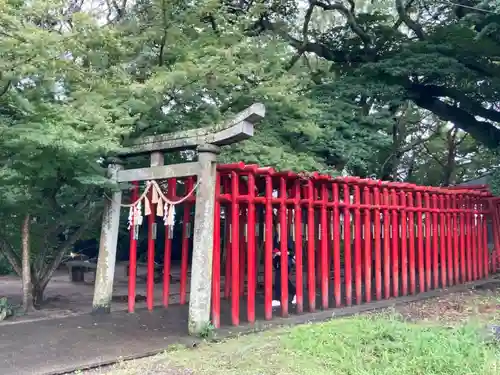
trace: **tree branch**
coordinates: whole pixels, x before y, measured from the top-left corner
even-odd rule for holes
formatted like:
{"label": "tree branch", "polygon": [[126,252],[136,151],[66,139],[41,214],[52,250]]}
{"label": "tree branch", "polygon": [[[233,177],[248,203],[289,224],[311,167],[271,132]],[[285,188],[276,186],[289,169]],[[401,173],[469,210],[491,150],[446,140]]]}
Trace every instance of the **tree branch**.
{"label": "tree branch", "polygon": [[469,97],[457,90],[453,88],[442,86],[434,85],[412,84],[411,89],[419,92],[421,96],[446,97],[452,99],[460,104],[460,108],[473,113],[476,115],[492,121],[500,123],[500,112],[493,109],[486,108],[479,102]]}
{"label": "tree branch", "polygon": [[427,152],[428,155],[437,162],[440,166],[444,168],[445,166],[445,164],[438,158],[432,153],[426,144],[423,144],[423,146]]}
{"label": "tree branch", "polygon": [[337,10],[346,17],[348,24],[353,32],[358,35],[363,42],[366,46],[370,46],[372,43],[372,38],[361,28],[357,22],[353,12],[354,9],[351,2],[351,11],[340,2],[330,3],[324,3],[320,1],[310,0],[310,4],[313,4],[325,10]]}
{"label": "tree branch", "polygon": [[[47,284],[51,277],[64,258],[65,255],[68,251],[74,244],[90,226],[93,222],[91,220],[87,220],[74,232],[58,247],[56,256],[54,258],[51,263],[47,263],[40,275],[38,282],[39,285],[43,286]],[[90,213],[89,211],[88,218],[89,218],[97,213],[97,206],[94,206]]]}
{"label": "tree branch", "polygon": [[12,244],[8,243],[5,239],[1,239],[0,242],[0,252],[5,256],[15,272],[19,276],[23,275],[22,274],[21,260],[19,256],[15,251],[11,245]]}
{"label": "tree branch", "polygon": [[408,16],[407,11],[407,7],[403,4],[403,0],[395,0],[396,9],[398,13],[399,17],[417,36],[420,40],[424,40],[425,38],[425,34],[421,25],[414,21]]}
{"label": "tree branch", "polygon": [[11,86],[12,80],[8,80],[4,87],[0,90],[0,97],[7,93]]}
{"label": "tree branch", "polygon": [[281,37],[293,47],[300,51],[312,53],[329,61],[338,63],[357,62],[361,62],[361,60],[352,60],[344,50],[332,50],[326,45],[316,42],[305,42],[295,38],[289,34],[276,24],[271,22],[267,18],[263,18],[259,21],[259,25],[264,29],[272,32]]}
{"label": "tree branch", "polygon": [[468,133],[479,142],[491,149],[497,149],[500,145],[500,130],[491,123],[490,122],[477,120],[474,115],[463,109],[446,103],[432,96],[418,95],[410,98],[420,107],[429,110],[445,121],[449,121],[453,123],[458,127]]}
{"label": "tree branch", "polygon": [[161,39],[160,46],[158,61],[158,65],[161,67],[164,63],[164,50],[166,45],[167,35],[167,24],[166,9],[166,5],[165,0],[162,0],[161,6],[162,12],[163,29],[163,34]]}
{"label": "tree branch", "polygon": [[[395,30],[397,30],[401,25],[404,21],[400,16],[396,22],[393,26],[392,28]],[[414,0],[409,0],[404,8],[404,15],[408,11],[412,4],[413,4]]]}

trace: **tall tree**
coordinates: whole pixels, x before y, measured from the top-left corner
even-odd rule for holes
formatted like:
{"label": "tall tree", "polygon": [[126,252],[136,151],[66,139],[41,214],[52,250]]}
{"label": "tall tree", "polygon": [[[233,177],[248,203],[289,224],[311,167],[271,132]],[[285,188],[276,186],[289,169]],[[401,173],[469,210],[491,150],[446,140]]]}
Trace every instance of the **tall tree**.
{"label": "tall tree", "polygon": [[[359,96],[370,98],[372,110],[390,105],[393,100],[410,100],[419,107],[430,111],[444,121],[450,121],[489,148],[494,149],[500,147],[500,115],[498,98],[500,98],[500,71],[498,67],[500,56],[500,39],[498,31],[500,23],[499,1],[464,0],[459,2],[395,0],[391,7],[369,13],[358,10],[354,1],[325,1],[309,0],[307,10],[304,15],[293,6],[294,1],[259,3],[239,1],[238,10],[254,20],[253,28],[254,32],[269,32],[280,37],[294,48],[298,54],[313,54],[332,63],[332,68],[336,73],[335,82],[321,82],[332,90],[336,88],[334,96],[342,96],[350,101],[358,100]],[[344,24],[340,26],[335,25],[325,30],[315,26],[311,13],[317,12],[332,13],[344,19]],[[349,90],[344,89],[347,83]]]}

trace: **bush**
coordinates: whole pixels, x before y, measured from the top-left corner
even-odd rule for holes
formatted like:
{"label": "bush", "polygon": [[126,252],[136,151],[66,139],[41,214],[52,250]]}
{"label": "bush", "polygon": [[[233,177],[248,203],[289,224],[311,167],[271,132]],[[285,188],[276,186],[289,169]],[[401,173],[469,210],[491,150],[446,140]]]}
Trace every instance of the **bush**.
{"label": "bush", "polygon": [[2,321],[8,318],[13,315],[14,315],[14,310],[13,306],[9,303],[6,297],[2,297],[1,299],[0,297],[0,321]]}

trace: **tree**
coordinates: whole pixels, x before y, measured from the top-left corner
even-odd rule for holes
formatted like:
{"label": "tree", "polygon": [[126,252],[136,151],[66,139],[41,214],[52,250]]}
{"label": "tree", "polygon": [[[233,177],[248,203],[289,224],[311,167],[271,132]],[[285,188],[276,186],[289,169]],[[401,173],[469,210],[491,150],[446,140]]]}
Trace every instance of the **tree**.
{"label": "tree", "polygon": [[[297,55],[312,54],[331,63],[331,70],[336,73],[334,81],[326,79],[319,84],[331,88],[332,96],[343,97],[350,102],[369,102],[372,111],[394,105],[394,101],[410,100],[420,108],[430,111],[442,120],[452,122],[491,150],[500,147],[500,115],[498,99],[500,95],[500,39],[498,30],[500,23],[499,1],[482,2],[478,0],[466,0],[454,2],[433,1],[429,2],[395,0],[391,7],[379,9],[370,13],[359,11],[354,1],[322,1],[310,0],[303,15],[293,5],[294,1],[276,3],[267,1],[257,12],[254,2],[240,2],[236,6],[240,12],[253,19],[253,32],[274,34],[279,36],[296,50]],[[325,30],[316,26],[312,16],[315,12],[332,13],[345,19],[342,25],[333,25]]]}
{"label": "tree", "polygon": [[[134,121],[128,110],[128,103],[133,97],[127,79],[118,68],[108,70],[95,56],[105,57],[111,55],[117,42],[113,30],[99,27],[94,20],[85,17],[63,3],[35,2],[28,3],[0,2],[1,91],[0,102],[0,181],[2,185],[0,196],[2,229],[0,250],[8,259],[17,273],[23,276],[26,295],[32,291],[34,305],[39,308],[48,281],[73,244],[94,222],[88,220],[99,212],[102,188],[107,186],[103,167],[98,164],[98,159],[120,148],[120,139]],[[74,33],[65,32],[62,21],[70,17]],[[28,289],[30,275],[33,289]],[[31,275],[25,274],[27,269],[31,269]],[[22,225],[22,240],[19,234]]]}

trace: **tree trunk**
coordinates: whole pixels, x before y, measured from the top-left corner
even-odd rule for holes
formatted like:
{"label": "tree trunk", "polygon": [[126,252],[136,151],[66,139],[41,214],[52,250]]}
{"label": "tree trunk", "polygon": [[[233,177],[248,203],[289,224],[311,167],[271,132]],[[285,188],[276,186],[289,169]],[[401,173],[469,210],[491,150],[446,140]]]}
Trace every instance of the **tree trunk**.
{"label": "tree trunk", "polygon": [[450,186],[454,181],[454,176],[456,172],[456,154],[457,144],[456,140],[457,134],[457,128],[452,128],[447,134],[447,146],[448,146],[446,163],[443,169],[442,186]]}
{"label": "tree trunk", "polygon": [[26,313],[33,310],[33,303],[32,286],[31,273],[30,250],[30,221],[31,219],[29,214],[27,214],[24,219],[22,227],[21,239],[22,253],[22,281],[23,301],[22,299],[24,313]]}
{"label": "tree trunk", "polygon": [[42,284],[37,282],[33,284],[32,293],[32,302],[34,306],[36,309],[40,309],[43,301],[44,294],[47,284]]}

